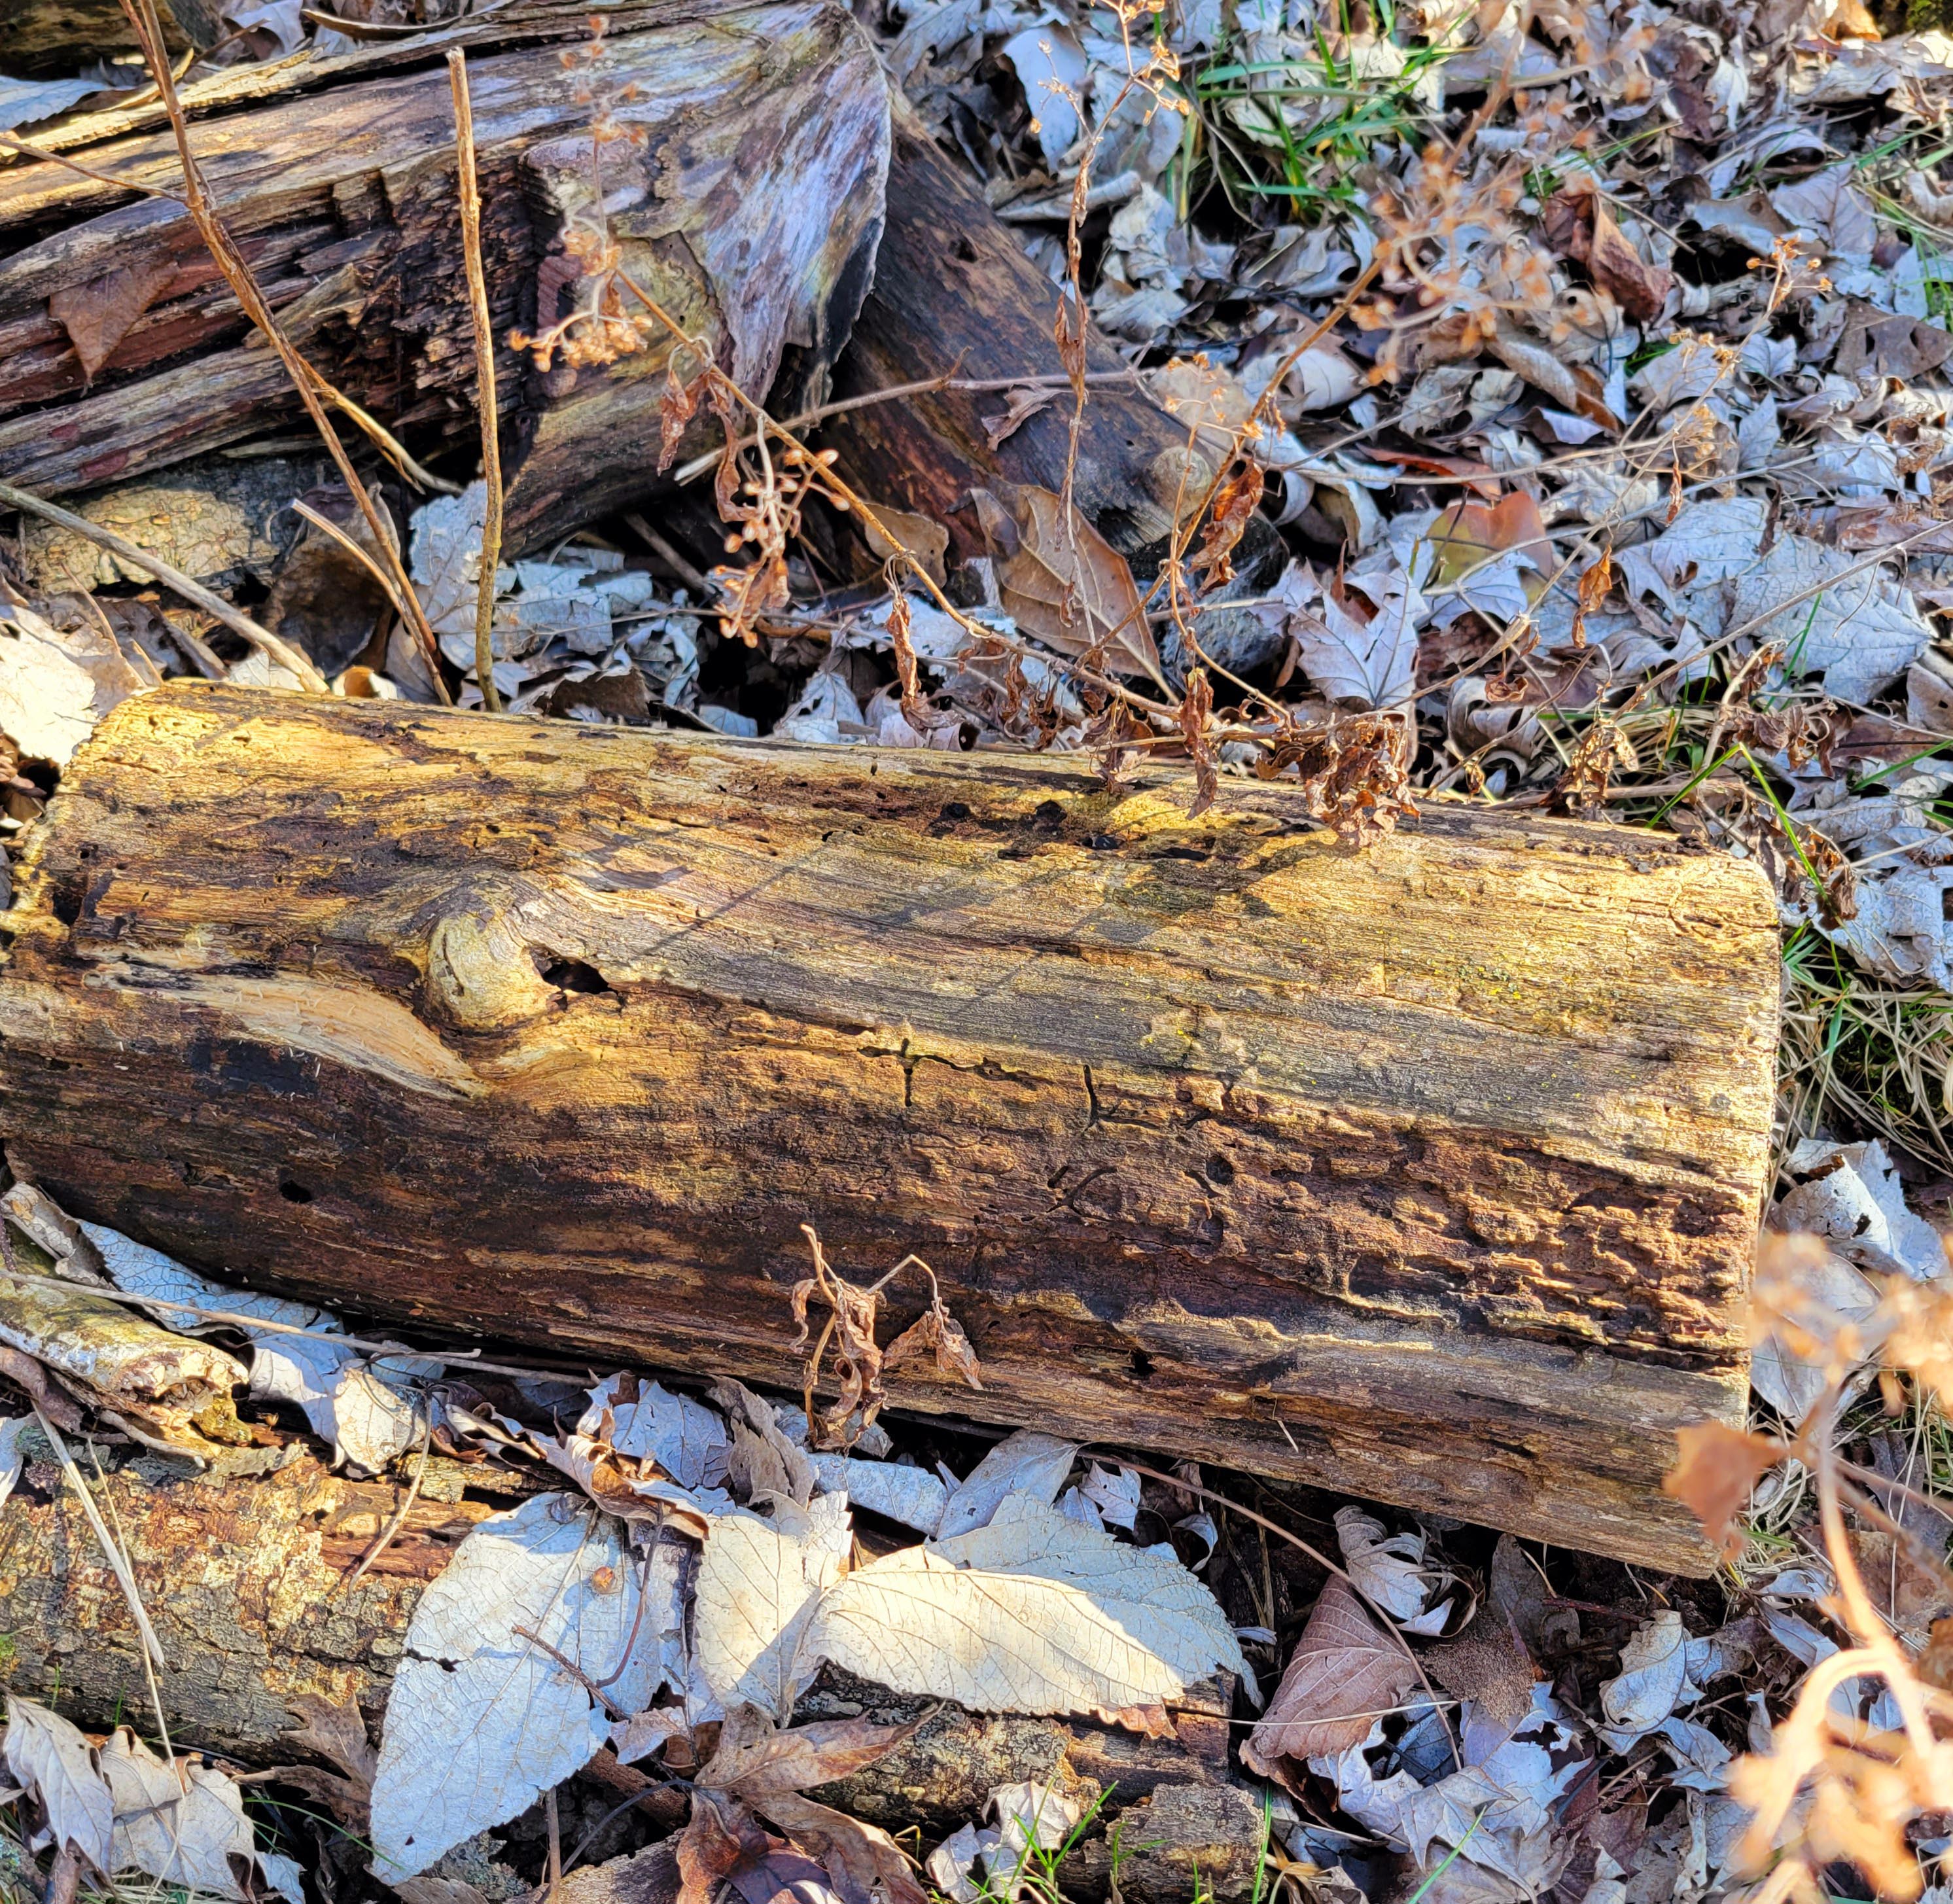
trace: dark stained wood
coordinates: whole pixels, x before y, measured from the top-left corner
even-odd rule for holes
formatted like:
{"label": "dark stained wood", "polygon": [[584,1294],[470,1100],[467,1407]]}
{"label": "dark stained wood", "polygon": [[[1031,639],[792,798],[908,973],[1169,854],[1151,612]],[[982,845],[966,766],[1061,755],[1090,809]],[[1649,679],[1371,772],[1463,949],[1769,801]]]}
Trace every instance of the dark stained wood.
{"label": "dark stained wood", "polygon": [[[837,398],[948,375],[979,381],[1064,374],[1053,332],[1059,294],[989,207],[976,183],[899,105],[895,118],[887,218],[872,290],[835,376]],[[1005,394],[945,391],[846,413],[824,426],[821,441],[841,451],[842,466],[867,494],[933,518],[950,529],[955,560],[985,553],[986,542],[967,496],[973,485],[1034,485],[1057,491],[1064,481],[1073,400],[1067,388],[992,450],[983,422],[1009,407]],[[1130,554],[1167,535],[1171,522],[1149,485],[1148,471],[1163,451],[1184,444],[1187,433],[1133,384],[1092,384],[1080,434],[1076,489],[1078,505],[1115,546]],[[1095,324],[1088,334],[1088,370],[1120,372],[1125,363]]]}
{"label": "dark stained wood", "polygon": [[[193,93],[193,144],[221,213],[286,324],[328,378],[428,453],[474,431],[474,361],[456,218],[453,114],[441,49],[469,43],[492,316],[497,337],[547,326],[575,306],[582,268],[573,253],[579,224],[594,232],[591,102],[564,74],[561,45],[588,38],[585,24],[545,8],[499,29],[434,34],[411,49],[286,68],[275,90],[226,78]],[[845,8],[827,0],[774,0],[773,4],[619,11],[591,83],[625,136],[601,148],[607,214],[625,268],[753,395],[764,394],[788,362],[792,394],[820,385],[864,293],[879,231],[889,140],[886,86],[873,48]],[[234,301],[180,208],[33,160],[0,168],[0,475],[49,495],[118,481],[274,428],[299,411],[273,353],[247,340]],[[497,391],[508,433],[509,550],[517,554],[653,487],[669,335],[609,364],[557,362],[550,375],[504,348]],[[112,179],[168,188],[180,180],[169,133],[138,114],[108,116],[63,147]],[[126,272],[154,274],[151,300],[91,380],[48,302],[62,293],[111,295]]]}
{"label": "dark stained wood", "polygon": [[179,685],[124,704],[99,728],[24,847],[0,1002],[0,1115],[15,1166],[71,1206],[224,1273],[357,1309],[790,1387],[798,1382],[786,1292],[807,1267],[802,1222],[864,1279],[913,1249],[933,1263],[984,1363],[982,1394],[928,1376],[898,1383],[898,1404],[1221,1460],[1657,1564],[1707,1567],[1693,1522],[1658,1489],[1680,1423],[1741,1415],[1745,1278],[1764,1184],[1778,993],[1775,911],[1755,869],[1647,835],[1447,805],[1361,855],[1314,828],[1279,785],[1227,783],[1217,809],[1190,823],[1185,779],[1153,767],[1109,791],[1068,760],[795,748]]}

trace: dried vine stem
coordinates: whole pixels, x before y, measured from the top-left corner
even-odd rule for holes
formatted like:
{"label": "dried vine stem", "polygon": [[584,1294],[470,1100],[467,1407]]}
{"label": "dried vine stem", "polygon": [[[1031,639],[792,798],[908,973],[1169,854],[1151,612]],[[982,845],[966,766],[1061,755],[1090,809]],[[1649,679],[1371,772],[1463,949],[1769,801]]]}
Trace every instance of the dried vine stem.
{"label": "dried vine stem", "polygon": [[380,549],[384,552],[413,632],[423,646],[435,690],[444,704],[453,702],[440,673],[439,646],[398,555],[395,539],[360,480],[321,399],[331,389],[298,352],[268,307],[250,268],[217,216],[190,146],[187,123],[177,93],[153,0],[121,0],[169,119],[184,177],[183,202],[198,233],[252,325],[274,347]]}
{"label": "dried vine stem", "polygon": [[459,203],[477,365],[477,398],[485,497],[484,522],[477,569],[475,656],[476,678],[487,712],[499,714],[503,709],[493,676],[492,624],[496,577],[503,534],[504,494],[499,449],[499,428],[492,327],[487,293],[481,237],[481,212],[472,109],[464,53],[459,47],[447,54],[456,131]]}

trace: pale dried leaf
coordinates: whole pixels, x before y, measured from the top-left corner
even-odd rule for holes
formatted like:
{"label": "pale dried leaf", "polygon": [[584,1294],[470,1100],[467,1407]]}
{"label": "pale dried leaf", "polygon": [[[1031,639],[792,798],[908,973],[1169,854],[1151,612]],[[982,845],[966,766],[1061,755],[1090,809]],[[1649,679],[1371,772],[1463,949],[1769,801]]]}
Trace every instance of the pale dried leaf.
{"label": "pale dried leaf", "polygon": [[10,1693],[3,1749],[8,1771],[15,1783],[36,1794],[46,1815],[49,1828],[58,1844],[71,1844],[102,1871],[111,1872],[111,1838],[115,1805],[111,1789],[99,1771],[88,1742],[70,1721],[35,1702]]}
{"label": "pale dried leaf", "polygon": [[1360,1592],[1370,1601],[1400,1622],[1412,1620],[1423,1611],[1430,1585],[1423,1572],[1425,1537],[1415,1530],[1388,1535],[1381,1523],[1360,1508],[1349,1507],[1337,1510],[1334,1520],[1344,1562]]}
{"label": "pale dried leaf", "polygon": [[98,717],[96,679],[71,653],[61,635],[31,610],[0,602],[0,728],[23,756],[65,766],[92,731]]}
{"label": "pale dried leaf", "polygon": [[848,1575],[827,1592],[807,1642],[808,1652],[896,1690],[948,1699],[973,1709],[1041,1714],[1125,1711],[1171,1699],[1219,1667],[1240,1673],[1244,1667],[1235,1636],[1207,1589],[1173,1557],[1122,1545],[1026,1495],[1000,1502],[989,1524],[978,1531],[886,1555]]}
{"label": "pale dried leaf", "polygon": [[172,1764],[159,1758],[127,1727],[114,1732],[100,1754],[102,1771],[113,1793],[115,1815],[111,1870],[138,1870],[167,1883],[238,1900],[246,1896],[233,1868],[232,1859],[264,1865],[281,1890],[290,1885],[295,1904],[303,1904],[303,1886],[290,1861],[259,1852],[236,1780],[221,1771],[179,1758]]}
{"label": "pale dried leaf", "polygon": [[893,1519],[927,1535],[938,1532],[949,1493],[942,1482],[923,1469],[890,1463],[859,1460],[831,1454],[819,1454],[812,1457],[824,1492],[845,1494],[855,1507]]}
{"label": "pale dried leaf", "polygon": [[1379,1630],[1351,1588],[1334,1576],[1326,1584],[1266,1713],[1256,1724],[1241,1749],[1244,1762],[1265,1776],[1281,1778],[1281,1762],[1338,1755],[1364,1739],[1377,1720],[1397,1710],[1419,1680],[1415,1665],[1400,1645]]}
{"label": "pale dried leaf", "polygon": [[712,1525],[700,1565],[694,1614],[697,1654],[707,1684],[727,1708],[744,1701],[783,1719],[817,1667],[818,1657],[808,1643],[820,1595],[838,1577],[851,1540],[844,1496],[830,1494],[815,1504],[816,1510],[831,1510],[797,1532],[746,1512],[723,1516]]}
{"label": "pale dried leaf", "polygon": [[1622,1672],[1600,1687],[1600,1702],[1606,1723],[1600,1730],[1615,1750],[1624,1750],[1635,1739],[1654,1729],[1672,1713],[1679,1703],[1687,1703],[1696,1695],[1687,1676],[1687,1636],[1679,1612],[1663,1609],[1632,1636],[1622,1652]]}
{"label": "pale dried leaf", "polygon": [[641,1645],[619,1673],[638,1608],[637,1567],[625,1551],[620,1524],[563,1494],[541,1495],[475,1527],[415,1607],[389,1700],[372,1802],[372,1838],[381,1874],[413,1876],[475,1833],[514,1816],[585,1764],[608,1742],[610,1719],[579,1680],[516,1628],[522,1627],[570,1661],[625,1711],[643,1708],[657,1682],[658,1651]]}
{"label": "pale dried leaf", "polygon": [[[590,1392],[591,1407],[578,1423],[579,1432],[596,1435],[605,1409],[611,1414],[610,1444],[618,1455],[652,1459],[680,1485],[688,1488],[716,1486],[726,1479],[731,1441],[723,1419],[714,1410],[688,1396],[669,1393],[657,1384],[616,1375]],[[627,1385],[635,1388],[635,1399],[619,1399]]]}
{"label": "pale dried leaf", "polygon": [[963,1482],[949,1495],[936,1532],[944,1539],[967,1533],[988,1524],[1000,1504],[1011,1494],[1024,1494],[1047,1504],[1055,1499],[1076,1460],[1079,1444],[1032,1430],[1019,1429],[991,1448]]}

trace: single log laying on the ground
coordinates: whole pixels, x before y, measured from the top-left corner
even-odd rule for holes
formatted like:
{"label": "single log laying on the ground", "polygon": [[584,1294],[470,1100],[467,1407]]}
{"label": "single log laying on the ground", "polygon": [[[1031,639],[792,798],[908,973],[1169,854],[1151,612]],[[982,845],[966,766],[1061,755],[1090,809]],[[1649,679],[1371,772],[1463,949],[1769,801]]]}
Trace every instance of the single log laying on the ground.
{"label": "single log laying on the ground", "polygon": [[[193,92],[193,144],[218,209],[289,331],[332,382],[425,450],[472,436],[475,363],[456,199],[454,131],[445,49],[467,45],[483,196],[484,243],[509,485],[509,548],[519,554],[654,485],[670,334],[654,325],[648,344],[607,365],[558,356],[547,374],[500,340],[558,323],[592,290],[582,274],[607,229],[625,271],[751,394],[821,385],[865,290],[880,228],[889,144],[887,88],[873,49],[844,7],[826,0],[690,8],[650,1],[609,9],[603,59],[575,79],[563,71],[564,45],[588,41],[588,11],[531,5],[434,33],[403,49],[303,63],[263,78],[224,76]],[[276,353],[252,337],[183,207],[44,160],[0,167],[0,478],[50,494],[102,486],[249,437],[302,412]],[[170,190],[182,182],[174,140],[150,112],[108,114],[60,143],[107,180]],[[632,293],[617,289],[619,312],[643,315]]]}
{"label": "single log laying on the ground", "polygon": [[[1316,828],[1279,784],[1234,783],[1196,820],[1185,776],[1147,767],[1107,791],[1080,761],[779,748],[196,685],[126,701],[81,751],[24,850],[0,997],[0,1116],[14,1165],[69,1206],[222,1272],[360,1310],[797,1388],[788,1289],[807,1269],[804,1222],[862,1280],[919,1251],[982,1358],[983,1391],[904,1371],[896,1404],[1220,1460],[1657,1564],[1707,1564],[1687,1513],[1658,1489],[1679,1423],[1741,1413],[1745,1276],[1764,1179],[1778,990],[1774,909],[1756,870],[1654,836],[1449,805],[1361,852]],[[892,1288],[890,1325],[919,1313],[920,1288]]]}

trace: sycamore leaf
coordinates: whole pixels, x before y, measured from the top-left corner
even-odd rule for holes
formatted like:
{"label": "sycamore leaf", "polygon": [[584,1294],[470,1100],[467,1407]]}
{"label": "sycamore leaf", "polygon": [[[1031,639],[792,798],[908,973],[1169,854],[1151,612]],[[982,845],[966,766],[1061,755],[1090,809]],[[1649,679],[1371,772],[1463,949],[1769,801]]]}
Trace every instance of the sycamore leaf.
{"label": "sycamore leaf", "polygon": [[1336,1511],[1334,1523],[1345,1564],[1364,1597],[1400,1622],[1414,1620],[1423,1612],[1431,1585],[1423,1570],[1425,1540],[1422,1533],[1414,1531],[1389,1535],[1381,1522],[1359,1507],[1344,1507]]}
{"label": "sycamore leaf", "polygon": [[1026,1495],[1005,1498],[987,1526],[964,1535],[893,1552],[855,1570],[827,1592],[806,1644],[807,1652],[898,1691],[948,1699],[974,1710],[1041,1714],[1096,1712],[1127,1715],[1174,1697],[1219,1667],[1240,1673],[1245,1668],[1234,1633],[1206,1588],[1173,1557],[1121,1544]]}
{"label": "sycamore leaf", "polygon": [[475,1833],[512,1818],[585,1765],[608,1742],[610,1718],[576,1676],[543,1648],[561,1655],[626,1711],[645,1706],[658,1681],[657,1647],[637,1646],[619,1673],[638,1614],[638,1568],[625,1550],[622,1526],[566,1495],[550,1492],[476,1526],[415,1606],[389,1701],[372,1799],[372,1840],[381,1873],[412,1877]]}
{"label": "sycamore leaf", "polygon": [[1107,643],[1104,666],[1112,673],[1143,673],[1157,682],[1161,680],[1158,654],[1146,620],[1143,603],[1127,563],[1074,507],[1067,519],[1061,497],[1033,485],[1019,491],[1016,497],[1020,545],[998,568],[1002,604],[1024,632],[1063,655],[1077,658],[1103,640]]}
{"label": "sycamore leaf", "polygon": [[838,1578],[851,1541],[845,1495],[828,1495],[797,1514],[790,1503],[779,1503],[773,1522],[745,1512],[721,1516],[711,1526],[699,1567],[694,1616],[698,1664],[713,1694],[729,1708],[743,1701],[783,1718],[817,1667],[819,1657],[807,1643],[821,1595]]}
{"label": "sycamore leaf", "polygon": [[1378,1627],[1351,1588],[1340,1578],[1331,1578],[1312,1613],[1278,1689],[1241,1749],[1244,1761],[1261,1774],[1281,1779],[1280,1761],[1337,1755],[1366,1739],[1375,1721],[1397,1708],[1418,1680],[1416,1668],[1403,1649]]}
{"label": "sycamore leaf", "polygon": [[656,1383],[620,1374],[589,1391],[591,1405],[578,1425],[581,1433],[597,1436],[602,1414],[607,1408],[612,1416],[609,1442],[616,1454],[653,1460],[682,1485],[688,1488],[719,1485],[726,1479],[730,1440],[724,1421],[716,1411],[688,1396],[670,1393]]}
{"label": "sycamore leaf", "polygon": [[3,1752],[11,1778],[38,1797],[56,1843],[72,1845],[102,1871],[111,1873],[111,1838],[115,1805],[111,1790],[98,1770],[89,1742],[71,1722],[45,1707],[15,1695],[9,1695]]}
{"label": "sycamore leaf", "polygon": [[817,1454],[812,1457],[823,1490],[846,1494],[855,1507],[879,1513],[929,1535],[938,1532],[949,1493],[942,1481],[924,1469],[891,1463],[860,1460],[832,1454]]}

